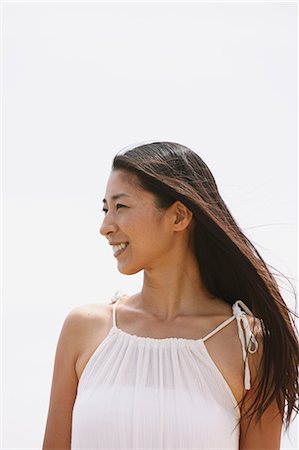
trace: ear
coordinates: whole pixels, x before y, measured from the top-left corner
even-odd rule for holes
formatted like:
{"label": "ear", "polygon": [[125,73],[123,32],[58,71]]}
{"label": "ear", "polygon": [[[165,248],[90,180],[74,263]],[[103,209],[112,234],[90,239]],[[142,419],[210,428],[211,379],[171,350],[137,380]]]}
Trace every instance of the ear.
{"label": "ear", "polygon": [[176,231],[182,231],[187,228],[191,221],[193,217],[193,213],[182,203],[180,201],[176,201],[172,206],[173,206],[173,219],[174,217],[173,225],[173,229]]}

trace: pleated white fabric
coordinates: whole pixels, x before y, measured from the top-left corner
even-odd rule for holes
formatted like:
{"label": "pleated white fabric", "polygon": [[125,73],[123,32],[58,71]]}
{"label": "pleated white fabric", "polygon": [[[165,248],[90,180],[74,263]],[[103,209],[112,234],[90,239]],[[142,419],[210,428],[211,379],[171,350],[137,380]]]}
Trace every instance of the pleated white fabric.
{"label": "pleated white fabric", "polygon": [[[108,334],[95,351],[87,363],[79,381],[72,419],[72,427],[71,450],[105,449],[122,450],[168,449],[173,450],[239,449],[239,429],[238,422],[240,411],[231,389],[207,351],[204,341],[236,318],[245,362],[245,387],[250,390],[250,375],[245,349],[250,346],[249,352],[254,353],[258,345],[251,331],[245,312],[252,315],[251,311],[241,300],[237,300],[232,307],[233,315],[205,337],[197,339],[176,338],[174,337],[161,339],[132,335],[118,328],[116,322],[116,306],[121,297],[113,304],[113,324]],[[240,324],[244,324],[244,332]]]}

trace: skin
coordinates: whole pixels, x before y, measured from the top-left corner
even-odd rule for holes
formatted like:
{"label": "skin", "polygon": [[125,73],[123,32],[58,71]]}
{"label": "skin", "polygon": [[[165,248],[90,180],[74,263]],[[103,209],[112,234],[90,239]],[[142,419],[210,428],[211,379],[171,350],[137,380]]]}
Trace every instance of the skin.
{"label": "skin", "polygon": [[[147,312],[155,317],[168,323],[181,315],[206,311],[206,307],[210,307],[209,296],[202,284],[195,256],[192,250],[191,239],[191,232],[193,215],[181,202],[177,202],[167,210],[162,212],[155,207],[153,194],[139,189],[127,181],[128,176],[120,171],[114,171],[110,176],[107,185],[105,196],[108,202],[103,205],[108,210],[100,228],[100,233],[108,239],[114,242],[129,242],[129,246],[124,253],[117,258],[118,271],[126,275],[131,275],[143,270],[144,278],[141,293],[134,300],[134,306]],[[113,195],[124,192],[129,196],[114,201],[110,200]]]}
{"label": "skin", "polygon": [[[192,213],[178,200],[164,212],[156,208],[153,195],[140,189],[125,172],[117,170],[111,173],[106,187],[104,208],[107,209],[99,231],[104,237],[113,242],[129,242],[127,250],[116,258],[118,270],[123,274],[130,275],[143,270],[143,284],[140,292],[119,302],[117,309],[117,326],[130,334],[159,338],[175,336],[196,339],[204,336],[233,314],[231,308],[223,299],[212,297],[203,286],[193,248],[194,219]],[[66,318],[59,337],[55,358],[48,416],[42,450],[69,450],[71,446],[71,421],[78,383],[87,363],[94,352],[107,335],[112,324],[112,304],[91,304],[78,307],[71,311]],[[242,416],[252,400],[252,390],[258,382],[259,366],[262,354],[262,342],[258,331],[255,332],[259,345],[258,352],[249,356],[252,389],[246,394],[244,407],[241,411],[240,437],[239,450],[276,450],[280,448],[281,420],[275,403],[271,404],[264,414],[258,426],[253,421],[244,433],[249,421]],[[244,385],[244,368],[241,346],[235,319],[205,342],[208,352],[226,381],[237,401],[242,399]],[[127,196],[113,200],[112,196],[125,192]],[[254,328],[252,318],[248,317],[252,329]]]}

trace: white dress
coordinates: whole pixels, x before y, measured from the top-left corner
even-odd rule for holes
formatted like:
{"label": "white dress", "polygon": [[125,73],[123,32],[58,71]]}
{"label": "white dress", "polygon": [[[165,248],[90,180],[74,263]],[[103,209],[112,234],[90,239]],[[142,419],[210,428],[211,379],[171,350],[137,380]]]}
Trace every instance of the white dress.
{"label": "white dress", "polygon": [[113,450],[144,449],[194,450],[213,449],[239,449],[239,429],[238,422],[240,411],[235,398],[228,384],[207,351],[205,341],[236,318],[245,364],[245,388],[250,390],[250,373],[245,349],[251,344],[250,352],[254,353],[257,349],[258,344],[250,329],[248,319],[244,311],[251,315],[251,311],[241,300],[237,300],[232,307],[233,315],[221,324],[204,338],[191,339],[171,337],[162,339],[132,335],[118,328],[116,322],[116,307],[121,295],[113,305],[113,324],[108,334],[92,355],[84,369],[78,384],[77,394],[73,410],[71,446],[71,450],[109,449]]}

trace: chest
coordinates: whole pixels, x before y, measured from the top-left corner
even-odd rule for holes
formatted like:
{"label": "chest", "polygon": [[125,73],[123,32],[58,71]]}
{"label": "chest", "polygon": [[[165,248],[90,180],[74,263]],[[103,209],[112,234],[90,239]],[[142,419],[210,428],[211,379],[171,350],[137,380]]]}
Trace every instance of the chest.
{"label": "chest", "polygon": [[[237,402],[241,400],[243,396],[244,382],[244,365],[242,357],[242,351],[239,339],[237,335],[236,325],[235,320],[224,329],[203,343],[203,349],[206,357],[218,373],[224,380]],[[93,354],[104,341],[109,333],[109,328],[97,328],[90,330],[82,340],[82,348],[79,354],[76,364],[76,371],[78,380],[79,380]]]}

